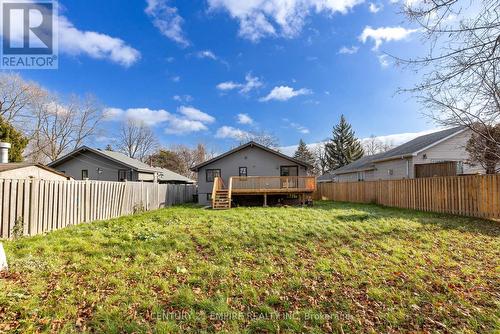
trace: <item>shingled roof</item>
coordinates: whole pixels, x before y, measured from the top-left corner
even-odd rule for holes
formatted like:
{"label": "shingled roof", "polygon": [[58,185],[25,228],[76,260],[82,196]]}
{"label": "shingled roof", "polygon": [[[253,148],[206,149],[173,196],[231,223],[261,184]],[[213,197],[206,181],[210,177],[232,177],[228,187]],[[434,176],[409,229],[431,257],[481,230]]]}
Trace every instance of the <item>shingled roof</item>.
{"label": "shingled roof", "polygon": [[418,137],[412,140],[386,152],[379,158],[376,161],[390,160],[403,157],[407,157],[415,154],[440,142],[456,135],[466,130],[466,127],[456,127],[432,133]]}
{"label": "shingled roof", "polygon": [[421,151],[429,148],[462,132],[466,130],[465,126],[452,128],[432,133],[418,137],[410,141],[383,153],[363,157],[347,165],[333,171],[318,178],[318,182],[325,182],[333,180],[334,175],[337,175],[371,170],[375,169],[375,163],[378,162],[404,158],[416,155]]}
{"label": "shingled roof", "polygon": [[96,149],[85,146],[83,146],[56,160],[49,164],[51,167],[59,165],[60,163],[69,159],[78,154],[89,151],[135,170],[147,173],[158,173],[158,179],[161,181],[195,183],[195,181],[167,169],[152,167],[145,163],[133,158],[131,158],[120,152]]}

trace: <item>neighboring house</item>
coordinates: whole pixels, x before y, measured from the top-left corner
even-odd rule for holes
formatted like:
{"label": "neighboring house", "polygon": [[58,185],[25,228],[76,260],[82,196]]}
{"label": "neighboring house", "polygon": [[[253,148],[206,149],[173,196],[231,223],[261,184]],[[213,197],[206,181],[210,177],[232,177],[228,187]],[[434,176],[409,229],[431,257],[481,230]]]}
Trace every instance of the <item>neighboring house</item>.
{"label": "neighboring house", "polygon": [[59,181],[70,180],[71,178],[63,173],[56,170],[48,167],[41,164],[31,163],[0,163],[0,179],[29,179],[52,180]]}
{"label": "neighboring house", "polygon": [[194,183],[195,181],[166,169],[152,167],[138,160],[129,157],[119,152],[95,149],[85,146],[83,146],[49,164],[49,166],[71,176],[77,180],[83,180],[85,179],[107,181],[138,181],[166,183]]}
{"label": "neighboring house", "polygon": [[11,144],[6,142],[0,142],[0,179],[30,179],[53,180],[67,180],[72,179],[65,174],[41,164],[33,163],[9,163],[9,151],[11,148]]}
{"label": "neighboring house", "polygon": [[[267,204],[267,195],[275,196],[280,195],[287,196],[291,194],[298,195],[309,192],[311,187],[315,187],[315,181],[314,177],[307,178],[307,172],[312,166],[254,142],[249,142],[196,166],[191,170],[198,173],[198,192],[199,204],[206,205],[212,203],[212,195],[215,194],[214,182],[218,176],[224,181],[219,187],[224,196],[229,198],[229,203],[224,200],[230,206],[231,200],[238,196],[250,196],[259,195],[264,197],[264,204]],[[306,180],[312,181],[306,184]],[[233,182],[230,181],[233,176]]]}
{"label": "neighboring house", "polygon": [[471,135],[471,131],[463,127],[456,127],[421,136],[386,152],[370,156],[366,156],[334,171],[318,178],[318,182],[329,182],[333,181],[344,182],[397,179],[407,179],[423,177],[460,175],[465,174],[473,174],[485,172],[482,168],[466,164],[468,157],[465,147]]}

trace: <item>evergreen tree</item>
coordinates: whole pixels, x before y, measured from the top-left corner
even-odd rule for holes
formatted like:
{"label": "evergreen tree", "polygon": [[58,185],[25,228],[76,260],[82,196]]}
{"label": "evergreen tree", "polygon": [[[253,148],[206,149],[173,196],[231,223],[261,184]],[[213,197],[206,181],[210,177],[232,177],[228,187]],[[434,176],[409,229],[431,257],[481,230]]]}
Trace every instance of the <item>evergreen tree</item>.
{"label": "evergreen tree", "polygon": [[310,151],[305,142],[301,139],[300,139],[298,147],[295,153],[294,154],[294,158],[301,161],[306,163],[314,167],[316,163],[316,160],[314,154]]}
{"label": "evergreen tree", "polygon": [[0,116],[0,142],[6,142],[11,144],[11,148],[9,151],[9,162],[23,162],[23,152],[29,141],[22,133],[17,130],[10,124]]}
{"label": "evergreen tree", "polygon": [[326,143],[325,147],[327,164],[330,171],[337,169],[361,158],[364,154],[362,146],[359,140],[356,138],[351,126],[345,119],[344,115],[342,115],[338,124],[333,129],[333,137]]}

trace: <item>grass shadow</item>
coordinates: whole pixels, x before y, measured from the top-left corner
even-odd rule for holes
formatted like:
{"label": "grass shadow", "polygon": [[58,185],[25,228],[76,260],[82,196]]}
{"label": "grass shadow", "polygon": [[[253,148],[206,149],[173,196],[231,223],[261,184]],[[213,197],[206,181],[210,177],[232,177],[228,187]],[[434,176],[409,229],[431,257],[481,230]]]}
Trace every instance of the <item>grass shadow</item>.
{"label": "grass shadow", "polygon": [[[439,213],[427,212],[409,209],[394,208],[373,204],[364,204],[343,202],[321,201],[315,203],[314,210],[326,210],[331,211],[339,209],[341,213],[333,216],[338,220],[343,221],[355,222],[357,221],[362,222],[372,218],[382,218],[405,219],[412,220],[425,225],[437,225],[443,229],[454,229],[466,232],[481,234],[493,237],[500,237],[500,223],[496,221],[487,219],[468,217]],[[343,210],[352,211],[349,213],[342,213]]]}

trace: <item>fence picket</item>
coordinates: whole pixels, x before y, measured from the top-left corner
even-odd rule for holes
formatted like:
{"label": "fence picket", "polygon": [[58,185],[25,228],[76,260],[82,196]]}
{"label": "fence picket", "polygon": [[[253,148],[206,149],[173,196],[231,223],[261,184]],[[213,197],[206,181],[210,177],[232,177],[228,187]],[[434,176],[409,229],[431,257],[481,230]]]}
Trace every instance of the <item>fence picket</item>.
{"label": "fence picket", "polygon": [[411,208],[423,211],[449,213],[475,217],[500,218],[500,175],[475,175],[473,176],[461,176],[395,180],[387,180],[356,182],[330,183],[319,183],[313,198],[317,200],[321,199],[325,200],[370,203],[403,208]]}
{"label": "fence picket", "polygon": [[183,203],[192,201],[192,195],[196,189],[196,185],[170,185],[153,183],[133,182],[77,181],[54,181],[33,179],[27,180],[20,180],[0,179],[0,238],[10,238],[15,224],[22,219],[24,235],[34,235],[81,223],[113,218],[132,213],[138,205],[142,205],[145,210],[153,210],[168,206],[167,198],[172,198],[172,203]]}

